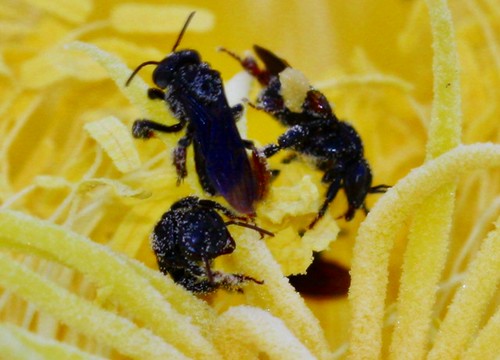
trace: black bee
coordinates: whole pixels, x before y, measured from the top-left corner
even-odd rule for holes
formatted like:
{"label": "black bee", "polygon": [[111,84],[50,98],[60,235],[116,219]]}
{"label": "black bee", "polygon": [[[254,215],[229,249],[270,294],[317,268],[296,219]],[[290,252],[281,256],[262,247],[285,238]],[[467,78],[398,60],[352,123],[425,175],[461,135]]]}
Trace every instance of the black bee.
{"label": "black bee", "polygon": [[343,188],[346,194],[348,202],[348,208],[343,216],[348,221],[353,218],[356,210],[361,208],[368,212],[365,202],[367,194],[385,192],[389,186],[385,185],[372,186],[372,174],[369,165],[364,156],[363,143],[358,133],[349,123],[339,120],[333,112],[327,99],[322,93],[309,86],[299,110],[293,111],[286,105],[286,100],[283,95],[282,82],[279,76],[290,67],[286,61],[278,57],[270,51],[254,44],[254,51],[264,64],[266,69],[260,69],[254,58],[250,57],[241,58],[237,55],[224,49],[220,49],[226,52],[239,61],[245,70],[257,79],[263,88],[257,99],[255,107],[263,110],[273,116],[289,129],[278,138],[277,144],[271,144],[264,147],[263,151],[266,157],[270,157],[283,149],[290,149],[311,159],[319,170],[324,172],[322,182],[328,184],[326,197],[315,218],[308,227],[312,228],[325,213],[329,205],[337,195],[339,189]]}
{"label": "black bee", "polygon": [[[187,174],[186,163],[187,147],[192,144],[194,148],[195,164],[200,183],[204,190],[211,195],[221,194],[232,207],[242,214],[254,215],[254,203],[263,197],[268,179],[268,172],[265,157],[255,149],[251,141],[242,140],[235,123],[237,119],[242,113],[243,108],[241,104],[229,107],[224,91],[220,73],[212,69],[208,63],[202,61],[199,53],[194,50],[176,50],[185,31],[195,12],[192,12],[186,21],[170,54],[160,61],[147,61],[138,66],[127,80],[127,86],[140,69],[147,65],[156,65],[153,75],[153,81],[157,87],[148,89],[149,99],[163,100],[180,123],[168,126],[147,119],[135,120],[132,131],[134,137],[146,139],[152,137],[155,132],[176,133],[186,128],[186,134],[179,140],[174,152],[174,161],[179,183]],[[246,149],[252,150],[252,157],[249,161]]]}
{"label": "black bee", "polygon": [[[155,227],[151,237],[153,250],[156,256],[160,271],[165,274],[170,274],[174,281],[193,293],[207,293],[222,288],[233,291],[240,291],[244,282],[251,281],[261,285],[263,282],[242,274],[230,274],[212,270],[212,261],[218,256],[232,253],[235,248],[235,242],[227,229],[227,225],[237,225],[249,228],[259,232],[261,236],[266,235],[273,236],[273,234],[252,224],[244,223],[245,217],[239,217],[229,210],[218,203],[210,200],[202,200],[194,196],[190,196],[177,201],[162,217]],[[217,211],[219,211],[231,220],[224,221]]]}

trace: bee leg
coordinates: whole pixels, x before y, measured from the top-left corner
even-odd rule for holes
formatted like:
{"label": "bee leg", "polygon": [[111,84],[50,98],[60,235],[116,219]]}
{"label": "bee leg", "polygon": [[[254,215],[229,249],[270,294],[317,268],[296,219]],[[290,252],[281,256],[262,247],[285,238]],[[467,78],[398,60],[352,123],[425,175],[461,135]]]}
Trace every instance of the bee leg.
{"label": "bee leg", "polygon": [[186,159],[187,153],[187,148],[192,142],[192,135],[189,131],[187,134],[178,141],[177,145],[174,150],[173,155],[173,163],[176,169],[177,177],[177,184],[178,186],[187,175]]}

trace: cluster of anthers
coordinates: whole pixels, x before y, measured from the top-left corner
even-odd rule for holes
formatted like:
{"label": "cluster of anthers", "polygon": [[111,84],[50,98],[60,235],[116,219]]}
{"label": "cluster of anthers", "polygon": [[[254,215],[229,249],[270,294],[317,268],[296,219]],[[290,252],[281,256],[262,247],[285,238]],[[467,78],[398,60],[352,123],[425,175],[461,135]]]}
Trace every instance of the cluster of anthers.
{"label": "cluster of anthers", "polygon": [[[226,84],[195,50],[177,50],[188,20],[169,55],[161,61],[147,61],[133,72],[117,57],[93,44],[72,40],[107,25],[96,23],[66,36],[61,42],[23,64],[20,77],[34,90],[60,79],[77,78],[85,68],[90,83],[101,76],[89,62],[99,63],[121,91],[146,117],[129,126],[99,107],[81,115],[87,137],[77,136],[82,142],[56,146],[60,136],[71,136],[53,124],[50,140],[38,142],[33,152],[40,155],[24,167],[2,153],[0,188],[0,245],[6,250],[0,254],[1,315],[0,352],[12,358],[71,358],[92,359],[125,357],[140,359],[245,359],[265,357],[273,359],[391,358],[468,359],[494,359],[500,352],[500,314],[495,297],[500,276],[500,219],[496,219],[500,205],[498,195],[450,267],[447,281],[440,280],[448,260],[458,177],[472,170],[500,168],[500,145],[489,143],[461,144],[461,92],[454,29],[445,1],[428,1],[434,49],[434,99],[428,124],[427,160],[391,186],[372,186],[372,176],[359,135],[348,123],[337,119],[325,97],[285,61],[259,45],[253,48],[265,67],[260,69],[253,57],[242,58],[227,50],[245,69]],[[301,295],[291,285],[288,276],[306,272],[316,254],[329,248],[340,232],[333,215],[340,207],[327,211],[341,188],[345,192],[348,210],[342,216],[349,221],[358,209],[368,211],[365,201],[369,193],[384,192],[359,227],[350,262],[349,310],[345,300],[318,302]],[[49,113],[64,119],[68,111],[50,101],[53,95],[37,96],[20,86],[0,105],[0,114],[17,113],[2,125],[4,153],[17,153],[16,139],[29,119]],[[253,106],[276,118],[287,130],[267,147],[246,139],[246,121],[240,102],[248,93],[252,76],[263,86]],[[160,7],[125,4],[116,7],[110,20],[119,32],[124,23],[133,25],[138,12],[146,11],[153,20],[161,13]],[[409,235],[403,257],[395,263],[402,268],[399,287],[394,285],[393,249],[407,227]],[[266,160],[285,149],[313,160],[312,166],[290,157],[272,163],[281,171],[269,172]],[[59,176],[36,173],[63,154],[66,161]],[[136,72],[147,64],[157,65],[152,75],[156,88],[149,88]],[[360,80],[365,83],[388,83],[405,88],[403,81],[377,76]],[[49,12],[78,23],[77,15],[43,4]],[[89,86],[85,108],[97,102],[106,109],[106,101],[95,99]],[[164,144],[134,142],[133,137],[145,138],[158,137]],[[128,119],[130,111],[120,111],[113,97],[107,105]],[[484,115],[484,123],[499,110],[496,103]],[[492,173],[490,190],[498,190],[498,173]],[[6,63],[0,56],[0,73],[10,75]],[[422,5],[415,4],[413,21],[422,14]],[[186,14],[186,8],[164,7],[170,11]],[[347,320],[331,314],[350,312]],[[465,186],[469,194],[475,183],[471,179]],[[71,102],[78,109],[82,94]],[[491,44],[492,52],[498,57],[498,48]],[[28,184],[19,191],[13,184]],[[149,48],[150,58],[160,55]],[[182,137],[170,134],[185,130]],[[495,36],[485,30],[487,40]],[[88,3],[74,0],[74,6]],[[200,11],[204,20],[209,12]],[[187,156],[190,145],[194,156]],[[208,199],[206,194],[222,196]]]}

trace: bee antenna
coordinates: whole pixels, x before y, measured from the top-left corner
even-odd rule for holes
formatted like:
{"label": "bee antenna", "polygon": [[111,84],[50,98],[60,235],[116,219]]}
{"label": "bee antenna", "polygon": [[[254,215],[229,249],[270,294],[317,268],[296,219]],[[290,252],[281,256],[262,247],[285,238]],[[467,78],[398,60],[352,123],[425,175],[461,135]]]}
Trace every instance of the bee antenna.
{"label": "bee antenna", "polygon": [[155,61],[146,61],[138,66],[133,72],[128,79],[125,84],[125,86],[128,86],[133,78],[144,66],[151,65],[157,65],[161,62]]}
{"label": "bee antenna", "polygon": [[195,14],[195,11],[191,12],[186,20],[182,29],[172,49],[172,52],[174,52],[178,46],[189,24],[191,20]]}

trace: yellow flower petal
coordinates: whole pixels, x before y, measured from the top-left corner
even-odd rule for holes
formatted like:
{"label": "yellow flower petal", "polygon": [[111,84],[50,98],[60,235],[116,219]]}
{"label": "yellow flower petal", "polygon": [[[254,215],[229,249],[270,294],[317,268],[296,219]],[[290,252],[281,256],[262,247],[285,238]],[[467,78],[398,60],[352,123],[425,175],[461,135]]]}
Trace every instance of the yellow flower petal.
{"label": "yellow flower petal", "polygon": [[[398,316],[391,346],[391,356],[395,359],[403,358],[417,359],[422,357],[426,347],[427,338],[436,294],[437,285],[445,265],[455,199],[456,181],[444,186],[429,198],[415,213],[410,231],[401,280],[401,287],[398,302]],[[428,1],[433,35],[434,61],[433,65],[434,81],[434,99],[429,130],[429,140],[427,144],[427,159],[431,159],[452,148],[460,143],[462,117],[459,74],[455,37],[451,15],[444,1],[436,2]]]}
{"label": "yellow flower petal", "polygon": [[494,297],[500,278],[500,217],[496,223],[496,229],[488,234],[474,260],[470,265],[462,286],[458,291],[451,305],[436,337],[434,345],[427,357],[431,360],[457,357],[473,337],[487,308]]}
{"label": "yellow flower petal", "polygon": [[[111,12],[111,24],[116,30],[127,33],[178,33],[190,12],[194,9],[191,7],[176,5],[154,5],[134,3],[117,5]],[[191,32],[199,31],[203,32],[211,30],[214,25],[214,16],[210,11],[201,9],[196,9],[196,17],[190,25],[189,30]]]}
{"label": "yellow flower petal", "polygon": [[463,355],[462,358],[467,359],[472,359],[476,360],[494,358],[500,353],[500,344],[498,341],[498,335],[500,332],[500,308],[490,319],[487,324],[479,333],[468,349]]}
{"label": "yellow flower petal", "polygon": [[[0,269],[0,283],[8,289],[17,293],[27,300],[76,328],[90,336],[98,336],[99,340],[112,346],[122,353],[138,359],[146,357],[150,359],[187,359],[183,355],[149,331],[138,327],[130,321],[119,317],[112,313],[95,307],[90,302],[77,297],[61,287],[45,279],[41,276],[1,254]],[[44,293],[43,297],[39,296]]]}
{"label": "yellow flower petal", "polygon": [[11,358],[15,358],[44,359],[48,358],[55,359],[69,358],[77,360],[103,360],[103,357],[96,356],[83,352],[77,348],[40,336],[34,334],[21,328],[10,325],[0,325],[0,338],[5,340],[9,339],[8,342],[0,340],[0,347],[3,355],[7,355]]}
{"label": "yellow flower petal", "polygon": [[56,2],[49,0],[26,0],[29,4],[44,10],[53,14],[65,20],[76,23],[81,23],[86,20],[90,13],[93,8],[93,4],[92,0],[61,0]]}
{"label": "yellow flower petal", "polygon": [[124,59],[127,59],[127,63],[135,66],[138,65],[146,60],[160,60],[165,56],[165,52],[161,51],[154,47],[135,44],[131,41],[126,40],[114,37],[104,37],[100,38],[92,39],[92,44],[109,53],[117,55]]}
{"label": "yellow flower petal", "polygon": [[131,172],[138,169],[141,165],[138,153],[134,145],[129,129],[122,124],[116,117],[107,117],[98,121],[87,123],[84,127],[92,138],[94,138],[103,148],[112,160],[117,169],[123,173]]}
{"label": "yellow flower petal", "polygon": [[313,355],[321,359],[328,358],[329,354],[328,346],[317,320],[305,304],[303,299],[293,288],[281,272],[279,264],[274,260],[271,254],[263,242],[258,240],[258,235],[248,236],[249,232],[245,230],[245,235],[241,231],[233,231],[238,239],[238,246],[233,255],[242,273],[247,274],[257,279],[264,279],[265,283],[261,285],[249,284],[248,288],[252,287],[252,292],[248,291],[248,302],[255,306],[264,307],[275,316],[281,318],[289,329],[302,343],[306,345]]}
{"label": "yellow flower petal", "polygon": [[[498,273],[489,235],[499,214],[499,170],[481,170],[462,176],[469,168],[495,166],[500,149],[483,143],[500,141],[499,121],[500,55],[497,29],[500,11],[494,0],[450,2],[451,15],[444,0],[431,2],[431,19],[424,0],[409,2],[315,2],[283,4],[277,1],[232,3],[229,17],[226,2],[213,2],[202,10],[180,4],[105,3],[31,0],[27,2],[6,1],[0,5],[0,186],[0,242],[3,248],[0,305],[1,321],[20,328],[0,325],[0,354],[9,358],[35,358],[59,352],[109,358],[156,357],[156,350],[193,358],[257,358],[306,357],[325,358],[365,357],[424,358],[431,352],[466,358],[493,358],[498,354],[500,313],[491,293]],[[284,57],[325,93],[339,118],[351,121],[363,140],[364,152],[374,174],[374,184],[396,185],[385,195],[368,195],[368,218],[360,210],[352,222],[334,219],[345,211],[345,197],[342,190],[315,229],[303,232],[316,214],[327,188],[321,181],[322,173],[302,158],[288,164],[280,163],[287,153],[269,159],[270,167],[282,171],[270,184],[269,197],[257,205],[256,223],[277,236],[260,238],[256,232],[238,227],[228,227],[237,244],[235,252],[216,259],[213,269],[252,276],[265,284],[245,283],[242,293],[217,292],[197,298],[160,272],[149,240],[154,225],[173,202],[187,195],[207,196],[199,186],[191,147],[187,154],[188,177],[177,187],[171,153],[182,133],[159,135],[160,141],[131,141],[130,126],[134,119],[145,118],[167,124],[176,123],[164,101],[151,101],[147,96],[152,66],[141,71],[126,88],[125,82],[136,66],[147,60],[162,60],[171,50],[189,12],[197,11],[178,49],[193,48],[226,80],[225,89],[229,103],[254,102],[261,87],[232,59],[214,51],[220,45],[240,53],[258,43]],[[351,305],[345,297],[316,298],[295,292],[283,275],[306,270],[314,251],[326,250],[321,257],[352,268]],[[249,109],[237,124],[242,136],[260,146],[274,142],[286,129],[266,113]],[[102,141],[89,140],[84,125],[110,116],[124,121],[124,127],[104,134]],[[132,331],[133,347],[110,327],[105,340],[94,340],[98,320]],[[91,318],[86,325],[69,312],[73,303]],[[114,168],[131,155],[133,171],[122,173]],[[298,89],[291,107],[298,110],[306,86],[304,81]],[[455,149],[462,131],[464,143],[475,146]]]}
{"label": "yellow flower petal", "polygon": [[[131,102],[140,108],[147,117],[153,120],[160,121],[164,120],[176,123],[177,122],[165,109],[165,104],[158,101],[151,101],[147,96],[147,85],[137,75],[127,88],[125,84],[132,71],[126,67],[120,59],[104,51],[93,45],[80,42],[74,42],[67,45],[67,49],[82,51],[90,56],[107,70],[110,76],[115,82],[118,87]],[[170,142],[172,146],[175,144],[173,138]]]}
{"label": "yellow flower petal", "polygon": [[414,85],[400,78],[391,75],[374,73],[372,74],[360,75],[340,76],[330,79],[324,80],[319,82],[315,82],[314,86],[319,89],[338,88],[345,88],[357,86],[358,87],[374,86],[385,87],[392,87],[408,93],[414,89]]}
{"label": "yellow flower petal", "polygon": [[2,53],[0,53],[0,74],[6,76],[10,76],[11,74],[11,70],[5,62],[4,57]]}
{"label": "yellow flower petal", "polygon": [[111,186],[114,191],[120,196],[127,197],[133,197],[143,199],[150,197],[152,195],[147,191],[139,189],[133,189],[118,181],[104,178],[94,178],[85,180],[79,183],[78,190],[84,192],[86,192],[100,185],[106,185]]}
{"label": "yellow flower petal", "polygon": [[[54,225],[13,212],[0,212],[0,224],[5,233],[0,240],[6,245],[37,252],[69,265],[85,273],[101,285],[112,286],[114,296],[131,312],[146,322],[161,336],[184,350],[188,356],[199,357],[209,354],[215,355],[214,350],[196,327],[191,324],[189,318],[176,312],[169,303],[166,303],[155,289],[119,256],[79,235],[70,232]],[[84,325],[87,334],[94,334],[96,330],[86,326],[80,319],[74,317],[78,310],[92,311],[84,301],[50,285],[43,279],[30,274],[27,269],[23,270],[10,259],[3,271],[14,271],[38,284],[36,289],[28,287],[20,289],[23,295],[36,302],[36,294],[51,290],[51,298],[39,304],[53,313],[57,308],[56,304],[50,305],[54,301],[60,304],[67,300],[74,304],[68,308],[67,321],[83,330]],[[117,327],[123,331],[137,331],[121,320],[117,323],[107,315],[95,309],[97,317],[110,322],[107,326]],[[162,346],[163,350],[175,354],[173,350]],[[12,277],[9,287],[19,279]],[[33,239],[37,239],[36,244],[30,247]],[[144,306],[144,298],[148,301],[148,307]],[[141,299],[136,295],[141,294],[145,297]],[[61,312],[60,317],[67,316]],[[146,335],[139,331],[141,337]]]}
{"label": "yellow flower petal", "polygon": [[496,167],[500,167],[500,145],[482,144],[480,145],[459,146],[427,163],[420,168],[413,171],[385,194],[378,202],[360,227],[354,249],[351,273],[352,280],[349,295],[352,307],[351,312],[352,317],[350,339],[350,353],[353,358],[362,357],[377,358],[380,354],[381,348],[384,305],[387,281],[389,253],[392,248],[395,234],[400,230],[403,222],[416,205],[420,203],[435,190],[468,171]]}
{"label": "yellow flower petal", "polygon": [[256,357],[263,352],[271,359],[317,359],[307,349],[287,328],[279,318],[274,317],[267,312],[257,308],[246,306],[237,306],[230,309],[218,317],[218,325],[215,340],[221,352],[225,359],[246,359]]}

